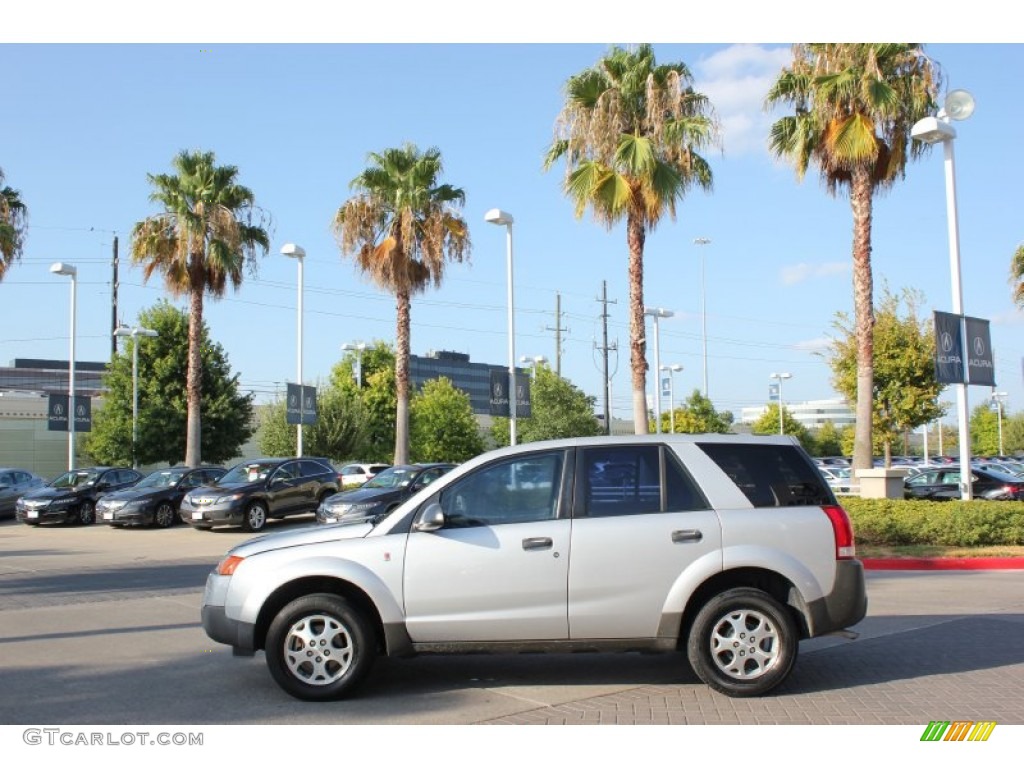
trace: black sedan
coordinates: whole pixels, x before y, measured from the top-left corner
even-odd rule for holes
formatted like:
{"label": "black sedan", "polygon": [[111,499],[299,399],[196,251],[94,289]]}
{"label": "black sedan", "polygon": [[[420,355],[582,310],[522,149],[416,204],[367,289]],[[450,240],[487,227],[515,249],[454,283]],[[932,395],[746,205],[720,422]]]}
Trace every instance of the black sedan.
{"label": "black sedan", "polygon": [[161,528],[171,527],[178,519],[178,510],[182,499],[187,492],[203,485],[216,482],[227,470],[220,467],[176,467],[154,471],[145,477],[134,486],[108,494],[98,501],[96,508],[97,521],[118,527],[128,525],[154,525]]}
{"label": "black sedan", "polygon": [[[961,498],[960,482],[962,478],[960,466],[944,466],[927,468],[919,474],[906,480],[904,484],[904,497],[910,499],[923,499],[945,501]],[[1024,500],[1024,478],[1000,472],[975,467],[971,469],[972,497],[976,499],[1001,500]]]}
{"label": "black sedan", "polygon": [[444,463],[427,463],[388,467],[358,488],[336,494],[324,500],[316,511],[317,522],[321,524],[335,523],[344,520],[369,518],[388,513],[408,498],[454,468],[456,464]]}
{"label": "black sedan", "polygon": [[16,519],[31,526],[44,522],[75,522],[85,525],[95,523],[95,508],[99,499],[108,493],[133,485],[142,478],[142,474],[130,468],[104,467],[90,467],[67,471],[47,485],[30,492],[19,498],[16,504]]}

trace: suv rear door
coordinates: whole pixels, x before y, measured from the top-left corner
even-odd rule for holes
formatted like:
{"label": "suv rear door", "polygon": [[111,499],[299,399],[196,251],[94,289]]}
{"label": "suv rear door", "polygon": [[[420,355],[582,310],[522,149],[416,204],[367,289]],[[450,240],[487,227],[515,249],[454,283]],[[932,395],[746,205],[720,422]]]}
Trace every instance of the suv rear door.
{"label": "suv rear door", "polygon": [[697,567],[705,576],[721,569],[721,531],[717,515],[671,449],[655,444],[586,447],[577,451],[568,598],[570,639],[579,640],[591,638],[618,639],[655,637],[674,588],[697,561],[705,561]]}

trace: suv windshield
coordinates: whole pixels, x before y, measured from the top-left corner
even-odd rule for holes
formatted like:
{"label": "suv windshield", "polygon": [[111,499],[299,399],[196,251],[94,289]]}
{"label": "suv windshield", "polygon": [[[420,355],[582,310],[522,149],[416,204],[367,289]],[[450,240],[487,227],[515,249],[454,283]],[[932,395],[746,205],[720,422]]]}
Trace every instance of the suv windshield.
{"label": "suv windshield", "polygon": [[93,482],[97,479],[100,473],[95,470],[77,470],[65,473],[54,480],[51,485],[56,488],[73,488]]}
{"label": "suv windshield", "polygon": [[271,472],[278,466],[280,462],[246,462],[236,466],[229,471],[219,480],[219,484],[244,483],[254,482],[266,479]]}

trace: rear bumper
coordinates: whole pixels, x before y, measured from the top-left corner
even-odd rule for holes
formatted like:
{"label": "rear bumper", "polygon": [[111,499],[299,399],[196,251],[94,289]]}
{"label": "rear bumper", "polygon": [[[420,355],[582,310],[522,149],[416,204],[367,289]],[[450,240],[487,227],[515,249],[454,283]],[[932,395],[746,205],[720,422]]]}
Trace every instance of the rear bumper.
{"label": "rear bumper", "polygon": [[809,636],[813,637],[848,628],[858,623],[865,617],[867,610],[867,598],[863,564],[858,560],[837,560],[836,575],[832,592],[825,596],[808,604],[807,616]]}

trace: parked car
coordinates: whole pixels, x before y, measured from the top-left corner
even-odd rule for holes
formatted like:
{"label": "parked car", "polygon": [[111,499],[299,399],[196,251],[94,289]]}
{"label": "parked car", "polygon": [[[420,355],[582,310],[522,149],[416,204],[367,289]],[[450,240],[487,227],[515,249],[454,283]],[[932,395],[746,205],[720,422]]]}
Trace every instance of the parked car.
{"label": "parked car", "polygon": [[207,635],[245,657],[263,649],[271,676],[287,693],[304,700],[331,700],[351,694],[366,677],[376,657],[465,652],[684,651],[695,673],[714,690],[734,697],[768,693],[789,677],[801,639],[844,630],[862,620],[868,608],[863,567],[857,559],[850,520],[807,455],[792,436],[669,435],[579,438],[529,443],[481,454],[438,478],[383,517],[366,517],[261,536],[232,548],[207,578],[200,614]]}
{"label": "parked car", "polygon": [[453,469],[457,465],[448,463],[426,463],[388,467],[358,488],[333,495],[323,500],[316,511],[317,523],[334,523],[346,518],[371,517],[389,512],[406,499]]}
{"label": "parked car", "polygon": [[1024,476],[1024,464],[1014,461],[996,461],[984,461],[972,462],[972,466],[983,470],[994,471],[1016,476]]}
{"label": "parked car", "polygon": [[18,521],[32,526],[45,522],[76,523],[87,525],[95,522],[95,506],[104,495],[134,485],[142,478],[142,473],[130,468],[101,466],[74,469],[62,474],[50,483],[25,494],[16,502],[16,516]]}
{"label": "parked car", "polygon": [[376,475],[387,468],[392,465],[384,464],[351,463],[343,466],[338,470],[339,480],[342,488],[349,488],[359,486],[371,479]]}
{"label": "parked car", "polygon": [[[904,481],[904,498],[946,501],[961,498],[960,483],[963,475],[959,466],[930,467],[919,474]],[[1000,472],[971,467],[972,497],[978,499],[1001,500],[1024,500],[1024,478]]]}
{"label": "parked car", "polygon": [[825,478],[833,492],[839,494],[850,494],[852,491],[851,469],[847,467],[831,466],[819,466],[819,470]]}
{"label": "parked car", "polygon": [[18,498],[27,492],[46,485],[45,479],[28,470],[17,468],[0,468],[0,518],[14,517],[15,511],[15,505]]}
{"label": "parked car", "polygon": [[270,458],[245,461],[232,468],[217,481],[188,492],[182,500],[179,511],[180,518],[195,528],[207,530],[215,526],[234,525],[255,532],[263,529],[270,518],[280,519],[287,516],[315,513],[321,501],[339,491],[337,472],[328,459],[315,457],[296,458]]}
{"label": "parked car", "polygon": [[96,506],[97,521],[116,527],[131,525],[153,525],[163,528],[172,526],[178,519],[180,502],[187,492],[203,485],[216,482],[225,472],[225,468],[208,466],[199,468],[179,467],[157,470],[144,477],[136,485],[108,494],[99,500]]}

